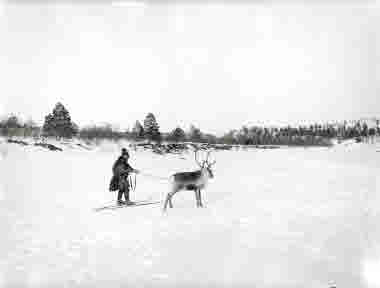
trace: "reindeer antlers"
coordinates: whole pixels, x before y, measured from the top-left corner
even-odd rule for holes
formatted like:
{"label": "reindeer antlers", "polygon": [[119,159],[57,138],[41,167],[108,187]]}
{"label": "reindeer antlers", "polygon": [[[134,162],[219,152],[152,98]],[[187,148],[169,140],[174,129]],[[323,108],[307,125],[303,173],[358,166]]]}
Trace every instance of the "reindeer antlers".
{"label": "reindeer antlers", "polygon": [[210,163],[208,162],[209,156],[211,152],[212,151],[208,151],[206,161],[205,159],[205,164],[206,162],[209,167],[210,167],[216,163],[215,159],[214,161]]}
{"label": "reindeer antlers", "polygon": [[206,160],[203,160],[202,163],[199,162],[197,157],[197,153],[199,150],[200,149],[195,149],[195,160],[198,165],[202,168],[203,168],[206,163],[209,167],[210,167],[216,163],[216,161],[214,161],[211,163],[208,162],[210,153],[212,152],[210,151],[207,152]]}

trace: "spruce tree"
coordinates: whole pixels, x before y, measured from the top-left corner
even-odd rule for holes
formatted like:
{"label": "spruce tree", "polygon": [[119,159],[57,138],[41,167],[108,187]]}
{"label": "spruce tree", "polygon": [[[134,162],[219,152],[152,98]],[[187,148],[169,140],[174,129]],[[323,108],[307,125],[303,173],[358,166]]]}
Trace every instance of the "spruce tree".
{"label": "spruce tree", "polygon": [[52,136],[54,134],[53,123],[53,116],[51,113],[46,116],[45,115],[45,120],[42,128],[43,132],[43,136]]}
{"label": "spruce tree", "polygon": [[133,136],[137,138],[143,138],[144,136],[144,129],[140,122],[140,121],[137,120],[135,123],[134,128],[133,126],[132,132]]}
{"label": "spruce tree", "polygon": [[62,104],[58,102],[53,110],[53,112],[49,114],[45,117],[45,121],[43,127],[43,134],[46,136],[51,136],[68,138],[72,138],[76,134],[78,130],[76,125],[72,122],[68,111]]}
{"label": "spruce tree", "polygon": [[161,134],[159,130],[159,126],[153,113],[148,113],[144,121],[144,134],[147,140],[160,141],[161,139]]}

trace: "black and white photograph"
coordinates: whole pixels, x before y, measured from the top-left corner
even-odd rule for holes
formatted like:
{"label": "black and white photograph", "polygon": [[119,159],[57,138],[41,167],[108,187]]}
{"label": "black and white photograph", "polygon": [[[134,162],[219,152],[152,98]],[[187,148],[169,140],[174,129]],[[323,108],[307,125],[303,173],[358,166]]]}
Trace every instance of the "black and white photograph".
{"label": "black and white photograph", "polygon": [[132,287],[141,288],[380,288],[380,0],[0,0],[0,288],[109,288]]}

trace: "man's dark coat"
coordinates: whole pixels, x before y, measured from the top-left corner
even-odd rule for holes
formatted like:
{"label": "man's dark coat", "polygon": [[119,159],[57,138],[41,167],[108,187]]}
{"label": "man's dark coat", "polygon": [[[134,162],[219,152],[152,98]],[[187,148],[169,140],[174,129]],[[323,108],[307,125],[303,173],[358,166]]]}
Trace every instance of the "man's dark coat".
{"label": "man's dark coat", "polygon": [[121,156],[114,162],[112,169],[113,175],[111,179],[109,187],[109,191],[114,191],[121,190],[123,191],[129,189],[128,174],[134,170],[129,164],[126,159]]}

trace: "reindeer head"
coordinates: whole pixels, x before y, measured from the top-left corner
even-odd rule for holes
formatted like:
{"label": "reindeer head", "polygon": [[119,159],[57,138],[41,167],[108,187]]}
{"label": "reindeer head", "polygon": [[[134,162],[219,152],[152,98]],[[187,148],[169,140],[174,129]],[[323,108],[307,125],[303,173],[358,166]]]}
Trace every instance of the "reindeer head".
{"label": "reindeer head", "polygon": [[195,160],[198,165],[201,169],[203,171],[207,172],[210,179],[214,177],[211,167],[217,162],[215,161],[214,161],[210,163],[209,160],[210,151],[207,152],[206,160],[202,160],[202,163],[198,161],[197,156],[198,149],[196,150],[195,151]]}

